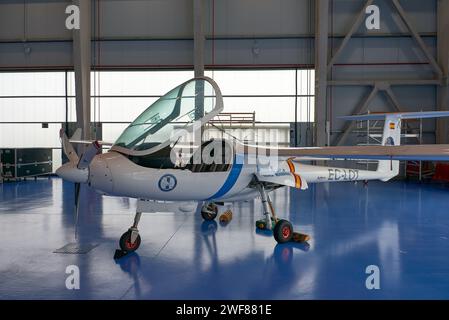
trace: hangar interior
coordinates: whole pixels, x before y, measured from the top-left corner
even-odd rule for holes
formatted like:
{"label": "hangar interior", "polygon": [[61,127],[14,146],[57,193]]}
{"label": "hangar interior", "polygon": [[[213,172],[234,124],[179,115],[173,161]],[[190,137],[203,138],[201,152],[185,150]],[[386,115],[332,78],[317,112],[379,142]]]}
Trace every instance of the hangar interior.
{"label": "hangar interior", "polygon": [[[444,163],[402,162],[400,177],[390,182],[315,184],[305,191],[285,188],[274,191],[272,197],[279,215],[288,218],[294,225],[311,236],[309,243],[277,245],[269,234],[255,231],[254,224],[263,211],[259,200],[233,204],[234,219],[226,226],[202,222],[201,215],[180,212],[143,214],[141,223],[142,245],[139,251],[116,261],[112,257],[121,233],[131,224],[136,204],[134,199],[101,196],[88,186],[82,186],[76,240],[73,210],[74,186],[53,174],[64,161],[59,132],[62,128],[70,134],[82,127],[82,138],[114,142],[125,128],[152,103],[179,84],[194,77],[208,76],[218,83],[223,95],[224,108],[218,121],[228,132],[246,142],[287,147],[378,145],[383,123],[372,121],[344,121],[341,116],[380,112],[449,111],[449,0],[139,0],[5,0],[0,2],[0,147],[3,156],[7,150],[45,148],[51,161],[37,168],[46,174],[2,163],[0,190],[0,236],[3,241],[0,263],[0,299],[191,299],[350,299],[449,298],[449,219],[446,208],[448,168]],[[403,122],[402,144],[449,144],[449,123],[445,118]],[[367,265],[380,266],[382,288],[369,291],[365,286]],[[80,268],[80,289],[66,289],[66,267],[73,264]],[[74,241],[88,248],[84,254],[53,253],[57,249]],[[66,26],[73,4],[79,9],[80,28],[71,30]],[[378,164],[368,161],[344,161],[343,167],[369,168]],[[369,28],[373,7],[378,9],[379,26]]]}

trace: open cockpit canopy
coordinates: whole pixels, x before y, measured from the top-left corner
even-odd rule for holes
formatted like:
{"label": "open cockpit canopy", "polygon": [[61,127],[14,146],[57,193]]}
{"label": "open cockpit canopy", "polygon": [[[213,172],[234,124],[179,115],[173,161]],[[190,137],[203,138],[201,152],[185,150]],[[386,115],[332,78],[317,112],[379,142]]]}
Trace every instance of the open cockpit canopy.
{"label": "open cockpit canopy", "polygon": [[219,88],[215,81],[207,77],[199,77],[190,80],[180,85],[167,93],[151,105],[130,124],[120,136],[111,149],[125,154],[137,156],[147,155],[153,153],[162,149],[177,141],[183,134],[183,132],[189,132],[195,126],[200,128],[206,123],[221,112],[223,108],[223,102],[221,93]]}

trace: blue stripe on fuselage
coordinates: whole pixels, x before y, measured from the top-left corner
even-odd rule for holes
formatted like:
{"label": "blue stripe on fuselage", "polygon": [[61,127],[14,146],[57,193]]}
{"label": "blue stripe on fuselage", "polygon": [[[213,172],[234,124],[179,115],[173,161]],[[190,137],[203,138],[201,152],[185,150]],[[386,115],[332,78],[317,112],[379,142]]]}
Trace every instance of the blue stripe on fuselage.
{"label": "blue stripe on fuselage", "polygon": [[235,184],[241,172],[243,166],[243,162],[244,158],[243,155],[239,155],[237,154],[234,158],[234,163],[233,161],[232,167],[228,176],[225,182],[221,188],[213,195],[207,199],[205,200],[217,199],[222,198],[225,194],[229,192]]}

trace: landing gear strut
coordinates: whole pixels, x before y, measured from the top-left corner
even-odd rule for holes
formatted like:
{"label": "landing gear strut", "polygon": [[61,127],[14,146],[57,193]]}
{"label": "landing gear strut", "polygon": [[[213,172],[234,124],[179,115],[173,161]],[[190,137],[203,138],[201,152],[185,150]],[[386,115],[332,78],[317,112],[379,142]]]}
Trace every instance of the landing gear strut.
{"label": "landing gear strut", "polygon": [[261,229],[272,230],[275,240],[279,243],[284,243],[292,241],[301,242],[307,241],[311,238],[307,235],[295,232],[294,233],[292,225],[289,221],[277,218],[270,198],[262,182],[256,180],[255,186],[259,192],[261,197],[263,212],[265,218],[256,222],[256,228]]}
{"label": "landing gear strut", "polygon": [[137,227],[141,217],[142,212],[136,212],[133,225],[129,228],[129,230],[122,235],[119,241],[119,243],[121,250],[127,252],[127,253],[132,252],[138,249],[140,245],[141,241],[141,238]]}
{"label": "landing gear strut", "polygon": [[263,184],[259,182],[258,182],[256,186],[259,192],[261,197],[263,213],[265,217],[263,220],[259,220],[256,222],[256,226],[261,229],[273,230],[274,227],[278,220],[275,214],[273,206],[270,198]]}

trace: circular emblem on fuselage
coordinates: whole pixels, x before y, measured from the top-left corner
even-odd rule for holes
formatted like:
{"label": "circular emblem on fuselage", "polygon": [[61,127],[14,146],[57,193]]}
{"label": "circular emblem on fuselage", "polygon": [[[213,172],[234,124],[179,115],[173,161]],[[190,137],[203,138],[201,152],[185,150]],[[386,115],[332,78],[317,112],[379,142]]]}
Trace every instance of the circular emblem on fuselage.
{"label": "circular emblem on fuselage", "polygon": [[165,174],[167,175],[163,175],[159,180],[158,185],[160,190],[164,192],[168,192],[173,190],[176,187],[177,183],[176,177],[170,174]]}

